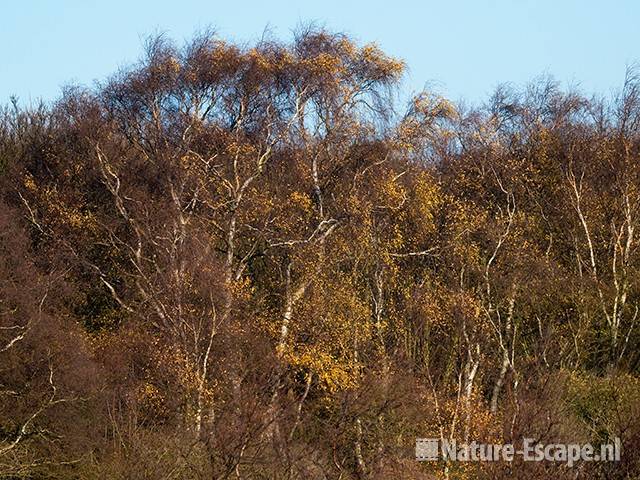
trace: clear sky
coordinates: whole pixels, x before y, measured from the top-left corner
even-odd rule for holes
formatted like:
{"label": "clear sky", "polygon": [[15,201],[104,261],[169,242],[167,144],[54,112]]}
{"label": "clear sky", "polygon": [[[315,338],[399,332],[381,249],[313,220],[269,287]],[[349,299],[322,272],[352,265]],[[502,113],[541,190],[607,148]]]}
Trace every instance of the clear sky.
{"label": "clear sky", "polygon": [[145,36],[159,30],[179,41],[189,38],[193,32],[212,26],[224,37],[242,42],[258,39],[267,26],[278,38],[289,39],[294,28],[301,23],[312,21],[336,31],[348,33],[361,42],[376,42],[387,53],[404,59],[410,69],[404,85],[405,92],[417,91],[427,85],[454,100],[465,99],[472,102],[482,101],[498,83],[508,82],[522,84],[541,74],[550,74],[566,85],[578,86],[588,93],[608,93],[621,85],[627,65],[640,61],[640,1],[634,0],[398,0],[376,1],[322,0],[304,1],[252,0],[153,0],[3,0],[0,7],[0,103],[5,103],[11,95],[17,95],[23,103],[56,99],[63,85],[71,82],[89,84],[112,73],[118,68],[137,59]]}

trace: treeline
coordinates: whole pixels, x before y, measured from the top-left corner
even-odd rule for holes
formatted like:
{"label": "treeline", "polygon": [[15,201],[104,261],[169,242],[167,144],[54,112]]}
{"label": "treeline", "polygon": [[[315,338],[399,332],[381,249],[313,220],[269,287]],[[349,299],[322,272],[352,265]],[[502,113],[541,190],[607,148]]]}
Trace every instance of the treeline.
{"label": "treeline", "polygon": [[[618,94],[603,100],[561,90],[554,81],[542,78],[520,92],[503,86],[480,108],[461,107],[426,91],[404,109],[394,100],[405,66],[372,45],[360,46],[344,36],[308,28],[286,44],[268,39],[246,48],[203,34],[181,48],[162,38],[150,41],[144,59],[93,89],[68,88],[55,104],[29,108],[7,105],[0,120],[0,470],[1,478],[200,479],[638,478],[640,474],[640,283],[640,81],[630,72]],[[415,437],[517,443],[525,436],[546,443],[607,443],[619,436],[623,447],[621,463],[587,462],[570,468],[552,463],[417,463],[414,458]]]}

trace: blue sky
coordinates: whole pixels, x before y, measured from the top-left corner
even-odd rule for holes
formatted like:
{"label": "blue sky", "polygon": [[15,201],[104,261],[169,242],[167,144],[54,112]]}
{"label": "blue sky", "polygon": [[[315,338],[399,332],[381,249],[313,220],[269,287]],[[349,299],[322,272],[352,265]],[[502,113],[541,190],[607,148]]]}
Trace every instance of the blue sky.
{"label": "blue sky", "polygon": [[70,83],[90,84],[111,74],[119,67],[136,60],[146,35],[160,30],[179,41],[189,38],[193,32],[212,26],[224,37],[242,42],[256,40],[267,27],[279,38],[288,39],[296,25],[311,21],[351,35],[361,42],[376,42],[387,53],[404,59],[410,68],[403,87],[406,93],[421,90],[425,85],[454,100],[483,101],[498,83],[511,82],[520,85],[543,73],[552,75],[565,85],[579,86],[585,92],[606,94],[621,85],[627,65],[640,61],[640,2],[629,0],[538,0],[498,0],[384,1],[316,0],[308,3],[289,1],[117,0],[103,1],[83,0],[5,0],[0,11],[0,103],[5,103],[11,95],[17,95],[23,103],[56,99],[63,85]]}

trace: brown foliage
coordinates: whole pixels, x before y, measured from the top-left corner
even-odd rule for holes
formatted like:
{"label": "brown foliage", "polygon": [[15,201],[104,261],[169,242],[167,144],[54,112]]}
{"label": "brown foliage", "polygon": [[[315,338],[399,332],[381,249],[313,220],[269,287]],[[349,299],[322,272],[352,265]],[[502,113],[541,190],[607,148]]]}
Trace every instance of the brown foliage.
{"label": "brown foliage", "polygon": [[[149,42],[145,58],[92,90],[68,89],[56,105],[29,110],[6,109],[0,123],[0,476],[11,478],[593,478],[635,478],[638,474],[638,365],[639,250],[636,230],[640,221],[638,80],[630,74],[620,95],[608,103],[561,91],[553,81],[541,79],[520,94],[501,87],[484,108],[466,110],[426,91],[397,116],[392,98],[405,66],[372,45],[360,46],[344,36],[310,28],[297,33],[291,44],[266,39],[251,47],[234,46],[208,33],[179,48],[162,37]],[[417,463],[412,455],[415,437],[517,443],[524,435],[547,442],[602,443],[620,436],[626,453],[619,464],[581,464],[573,469],[550,463],[477,464]]]}

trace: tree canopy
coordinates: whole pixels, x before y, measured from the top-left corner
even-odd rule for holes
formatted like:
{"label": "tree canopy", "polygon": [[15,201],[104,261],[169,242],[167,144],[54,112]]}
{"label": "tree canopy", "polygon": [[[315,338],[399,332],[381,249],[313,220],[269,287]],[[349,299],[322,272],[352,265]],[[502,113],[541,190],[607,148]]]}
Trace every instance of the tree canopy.
{"label": "tree canopy", "polygon": [[[160,479],[637,478],[640,472],[640,334],[638,315],[640,298],[640,80],[630,70],[617,96],[592,99],[543,77],[521,90],[502,85],[484,104],[470,109],[429,92],[420,93],[405,106],[396,100],[406,66],[373,45],[359,45],[346,36],[312,28],[299,31],[290,43],[267,39],[250,46],[234,45],[206,32],[181,47],[161,36],[148,42],[144,58],[93,88],[68,87],[54,104],[23,108],[16,103],[3,108],[0,120],[0,475],[4,478]],[[619,436],[625,451],[620,463],[586,463],[572,470],[552,463],[466,464],[415,462],[413,448],[417,437],[509,443],[525,436],[547,443],[606,443]]]}

